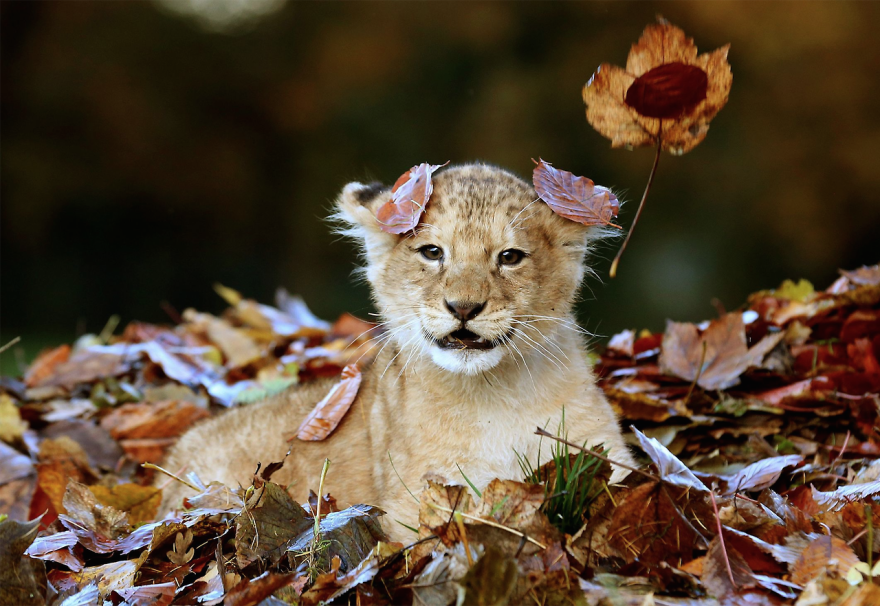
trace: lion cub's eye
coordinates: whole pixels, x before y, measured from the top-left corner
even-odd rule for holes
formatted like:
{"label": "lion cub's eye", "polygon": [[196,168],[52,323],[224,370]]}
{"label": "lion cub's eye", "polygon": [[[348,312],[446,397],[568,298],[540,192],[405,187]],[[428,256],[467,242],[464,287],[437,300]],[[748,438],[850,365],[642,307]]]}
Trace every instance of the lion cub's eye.
{"label": "lion cub's eye", "polygon": [[500,265],[506,265],[511,266],[519,264],[526,255],[524,252],[516,249],[508,249],[503,251],[499,254],[498,261]]}
{"label": "lion cub's eye", "polygon": [[442,260],[443,256],[444,256],[443,251],[440,247],[433,245],[425,245],[418,249],[421,254],[425,259],[433,261],[437,261]]}

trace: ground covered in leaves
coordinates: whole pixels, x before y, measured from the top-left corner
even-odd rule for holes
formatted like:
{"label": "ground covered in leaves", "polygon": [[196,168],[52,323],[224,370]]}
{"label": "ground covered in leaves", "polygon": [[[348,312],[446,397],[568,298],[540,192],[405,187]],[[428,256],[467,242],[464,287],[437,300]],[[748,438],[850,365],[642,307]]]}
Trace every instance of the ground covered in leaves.
{"label": "ground covered in leaves", "polygon": [[[262,469],[247,490],[183,478],[201,488],[184,513],[156,520],[162,489],[153,487],[154,471],[141,463],[159,463],[166,449],[195,421],[319,376],[335,375],[373,352],[371,325],[346,314],[332,325],[315,318],[300,300],[280,293],[275,307],[258,304],[222,287],[218,289],[231,306],[220,318],[188,309],[175,327],[132,323],[115,337],[113,328],[43,353],[20,378],[2,377],[0,408],[0,604],[196,604],[261,605],[339,603],[376,604],[799,604],[878,605],[880,484],[880,266],[845,271],[831,287],[820,292],[804,281],[753,294],[741,309],[700,324],[670,322],[663,333],[627,331],[614,336],[596,363],[602,387],[620,413],[645,464],[618,486],[608,486],[609,464],[551,436],[543,437],[554,456],[544,467],[524,461],[525,481],[498,478],[483,491],[431,482],[421,495],[419,538],[409,545],[388,542],[378,523],[382,512],[366,503],[340,510],[330,494],[300,504],[271,479],[274,465]],[[319,417],[329,430],[334,419]]]}

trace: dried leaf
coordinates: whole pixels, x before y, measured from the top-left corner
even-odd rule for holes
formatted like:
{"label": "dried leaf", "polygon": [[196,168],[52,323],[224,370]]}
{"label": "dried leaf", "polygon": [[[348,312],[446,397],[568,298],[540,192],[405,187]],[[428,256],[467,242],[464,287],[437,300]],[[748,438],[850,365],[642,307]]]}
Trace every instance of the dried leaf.
{"label": "dried leaf", "polygon": [[[735,549],[729,546],[723,547],[717,535],[711,542],[703,564],[701,580],[711,594],[719,598],[746,588],[756,587],[757,583],[751,570],[742,555]],[[732,585],[727,566],[728,561],[735,585]]]}
{"label": "dried leaf", "polygon": [[154,520],[162,499],[162,494],[160,489],[150,486],[142,486],[132,483],[126,483],[110,487],[99,485],[93,486],[89,488],[99,503],[127,513],[129,522],[135,526]]}
{"label": "dried leaf", "polygon": [[29,387],[35,387],[54,374],[58,365],[68,360],[71,352],[71,347],[65,344],[53,349],[41,352],[31,364],[25,374],[24,379],[25,384]]}
{"label": "dried leaf", "polygon": [[296,574],[282,574],[268,571],[255,578],[251,579],[244,579],[229,591],[226,595],[223,602],[227,606],[255,606],[270,596],[276,591],[291,584],[295,578]]}
{"label": "dried leaf", "polygon": [[857,484],[841,487],[833,491],[827,492],[820,491],[812,486],[812,496],[816,503],[825,511],[835,512],[841,509],[851,502],[863,500],[876,495],[880,493],[880,480],[861,484]]}
{"label": "dried leaf", "polygon": [[840,274],[855,285],[864,286],[873,286],[880,285],[880,264],[871,266],[863,266],[855,270],[840,270]]}
{"label": "dried leaf", "polygon": [[779,478],[784,468],[797,465],[803,461],[803,457],[799,455],[790,455],[786,456],[772,457],[758,461],[745,467],[728,479],[726,494],[731,494],[741,491],[760,491],[773,485]]}
{"label": "dried leaf", "polygon": [[167,582],[135,587],[116,589],[115,593],[125,600],[125,604],[133,606],[167,606],[171,604],[174,599],[177,586],[175,582]]}
{"label": "dried leaf", "polygon": [[30,557],[37,559],[57,562],[67,567],[74,572],[79,572],[84,566],[81,549],[77,547],[79,543],[78,538],[75,534],[69,531],[64,531],[50,535],[36,538],[24,553]]}
{"label": "dried leaf", "polygon": [[338,426],[356,398],[362,379],[361,373],[356,364],[350,364],[343,369],[340,381],[315,407],[301,424],[295,437],[304,441],[318,441],[326,439]]}
{"label": "dried leaf", "polygon": [[28,428],[28,424],[22,420],[18,408],[12,398],[8,395],[4,393],[0,393],[0,440],[7,442],[13,442],[22,437],[23,433]]}
{"label": "dried leaf", "polygon": [[610,225],[616,227],[611,221],[619,212],[619,203],[616,196],[607,188],[596,185],[588,178],[577,176],[567,171],[556,169],[549,163],[539,160],[533,172],[533,183],[537,194],[555,213],[565,218],[587,226],[600,225]]}
{"label": "dried leaf", "polygon": [[791,570],[791,581],[800,585],[804,585],[811,580],[824,573],[843,577],[859,560],[851,548],[842,540],[836,537],[828,536],[820,536],[809,544]]}
{"label": "dried leaf", "polygon": [[693,489],[699,492],[708,492],[708,488],[677,458],[655,438],[649,438],[637,429],[633,428],[642,448],[656,466],[661,478],[670,483],[687,488]]}
{"label": "dried leaf", "polygon": [[583,90],[583,99],[587,106],[587,120],[598,132],[612,141],[612,147],[656,146],[659,140],[662,149],[676,155],[688,152],[705,138],[710,122],[727,101],[732,83],[732,75],[727,60],[728,46],[697,56],[697,48],[681,29],[661,20],[658,24],[648,26],[637,44],[632,46],[625,70],[611,64],[601,64]]}
{"label": "dried leaf", "polygon": [[162,438],[179,436],[195,422],[210,415],[208,411],[191,401],[177,400],[151,403],[128,403],[114,409],[100,420],[100,425],[116,439],[147,438]]}
{"label": "dried leaf", "polygon": [[765,355],[782,340],[784,333],[780,332],[768,334],[750,349],[747,345],[744,325],[741,313],[731,313],[709,323],[708,327],[701,333],[695,324],[668,321],[659,360],[660,370],[691,382],[698,377],[697,384],[708,390],[726,389],[738,383],[740,375],[749,368],[760,365]]}
{"label": "dried leaf", "polygon": [[423,163],[415,166],[398,178],[393,187],[391,199],[379,208],[377,212],[377,220],[381,230],[393,234],[401,234],[415,229],[427,207],[433,190],[431,174],[448,163],[440,165],[432,165],[428,163]]}
{"label": "dried leaf", "polygon": [[102,505],[87,486],[72,480],[68,484],[63,501],[64,510],[68,513],[59,515],[62,525],[77,536],[81,544],[87,549],[95,553],[109,553],[117,549],[119,541],[131,532],[127,514],[113,507]]}
{"label": "dried leaf", "polygon": [[288,542],[294,539],[312,526],[311,520],[307,519],[305,510],[280,486],[271,482],[267,482],[256,489],[246,503],[246,512],[236,518],[236,557],[239,568],[244,569],[255,561],[266,559],[273,563],[278,561],[284,553]]}

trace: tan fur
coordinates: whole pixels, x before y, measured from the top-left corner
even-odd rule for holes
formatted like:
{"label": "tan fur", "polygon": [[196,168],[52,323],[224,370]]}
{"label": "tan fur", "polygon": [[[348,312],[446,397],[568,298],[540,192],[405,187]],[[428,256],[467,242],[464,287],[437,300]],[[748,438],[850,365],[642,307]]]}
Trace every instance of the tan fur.
{"label": "tan fur", "polygon": [[[316,402],[331,388],[333,380],[306,385],[254,405],[239,408],[195,427],[181,438],[165,464],[171,470],[195,471],[203,481],[218,480],[233,486],[248,486],[257,464],[282,460],[290,445],[293,451],[272,480],[293,485],[295,496],[304,501],[310,487],[316,490],[324,457],[332,460],[325,486],[342,504],[371,503],[386,509],[385,529],[401,541],[412,537],[396,520],[417,527],[417,505],[404,486],[418,495],[424,474],[431,471],[463,484],[456,463],[479,489],[495,477],[521,479],[516,451],[536,462],[540,440],[533,433],[537,425],[556,432],[564,412],[566,430],[571,440],[609,446],[612,458],[631,464],[633,460],[622,438],[615,414],[594,382],[582,337],[573,320],[572,308],[584,271],[584,257],[596,232],[555,215],[526,183],[501,169],[480,165],[447,168],[434,175],[434,193],[416,235],[395,236],[379,230],[374,211],[389,198],[389,191],[354,183],[347,186],[336,204],[347,233],[362,242],[366,263],[365,271],[390,336],[374,363],[364,370],[364,380],[356,402],[334,434],[324,443],[286,442]],[[486,352],[440,350],[427,336],[440,338],[461,327],[443,301],[485,302],[485,309],[465,326],[485,338],[498,339],[513,328],[513,341]],[[517,266],[499,266],[498,253],[511,247],[530,254]],[[441,247],[446,255],[442,262],[426,260],[417,249],[429,243]],[[177,506],[188,489],[179,485],[166,489],[165,508]],[[550,446],[545,439],[541,453],[545,461]]]}

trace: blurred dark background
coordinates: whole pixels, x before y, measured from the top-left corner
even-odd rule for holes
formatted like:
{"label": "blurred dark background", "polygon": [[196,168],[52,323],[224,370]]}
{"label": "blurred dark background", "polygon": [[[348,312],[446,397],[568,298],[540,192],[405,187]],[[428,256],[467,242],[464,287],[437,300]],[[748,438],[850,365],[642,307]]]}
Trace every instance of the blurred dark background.
{"label": "blurred dark background", "polygon": [[[606,278],[614,247],[606,248],[593,264],[604,281],[590,280],[580,314],[585,327],[606,336],[624,327],[662,328],[664,319],[697,320],[713,316],[712,297],[732,309],[756,289],[773,287],[786,278],[808,278],[820,289],[835,279],[837,267],[850,268],[880,260],[880,3],[643,2],[635,3],[286,2],[282,0],[164,0],[160,2],[0,2],[2,99],[0,201],[2,296],[0,344],[21,334],[18,362],[49,345],[101,330],[109,316],[167,322],[161,303],[216,312],[225,306],[210,286],[217,281],[267,303],[278,285],[303,295],[316,313],[330,319],[345,310],[364,316],[370,309],[366,286],[352,284],[353,246],[332,236],[324,220],[336,192],[349,180],[393,180],[416,162],[486,160],[528,176],[537,156],[624,192],[623,224],[630,224],[652,160],[651,150],[616,151],[586,123],[579,90],[602,61],[624,65],[629,48],[658,13],[685,29],[704,52],[729,42],[734,81],[730,102],[718,115],[705,142],[683,158],[665,155],[642,221],[615,280]],[[2,367],[13,373],[17,357],[6,353]]]}

